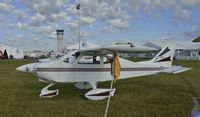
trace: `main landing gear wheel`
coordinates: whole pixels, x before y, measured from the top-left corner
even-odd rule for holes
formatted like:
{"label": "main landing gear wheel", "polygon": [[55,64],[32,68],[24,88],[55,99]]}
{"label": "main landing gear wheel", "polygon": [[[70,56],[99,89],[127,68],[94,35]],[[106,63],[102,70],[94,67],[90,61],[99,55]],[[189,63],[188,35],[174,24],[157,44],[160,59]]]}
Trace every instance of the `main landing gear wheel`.
{"label": "main landing gear wheel", "polygon": [[108,89],[98,88],[100,89],[95,89],[91,90],[85,94],[85,97],[89,99],[90,100],[101,100],[105,99],[109,97],[109,95],[114,96],[115,90],[116,89]]}
{"label": "main landing gear wheel", "polygon": [[75,82],[75,87],[79,89],[88,89],[92,88],[91,84],[88,82],[77,82],[76,84]]}
{"label": "main landing gear wheel", "polygon": [[94,81],[95,82],[90,82],[91,86],[92,86],[92,90],[88,91],[85,95],[86,98],[90,100],[102,100],[108,98],[110,96],[114,96],[115,90],[116,89],[109,89],[97,88],[97,85],[98,83]]}

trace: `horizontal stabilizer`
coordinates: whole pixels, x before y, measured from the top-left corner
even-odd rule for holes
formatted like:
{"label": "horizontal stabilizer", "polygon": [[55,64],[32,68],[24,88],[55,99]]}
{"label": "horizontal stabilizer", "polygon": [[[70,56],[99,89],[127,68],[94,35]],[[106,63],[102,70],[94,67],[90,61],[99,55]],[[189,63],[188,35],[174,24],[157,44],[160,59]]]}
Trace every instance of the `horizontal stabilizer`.
{"label": "horizontal stabilizer", "polygon": [[168,68],[167,68],[162,71],[165,73],[174,73],[175,74],[179,73],[184,72],[191,69],[191,68],[179,66],[173,66]]}

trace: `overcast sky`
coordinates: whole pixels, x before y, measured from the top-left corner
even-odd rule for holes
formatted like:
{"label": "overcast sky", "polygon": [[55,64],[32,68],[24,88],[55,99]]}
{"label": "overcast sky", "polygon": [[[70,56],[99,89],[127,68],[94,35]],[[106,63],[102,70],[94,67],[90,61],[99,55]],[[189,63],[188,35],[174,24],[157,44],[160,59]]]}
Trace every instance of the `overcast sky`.
{"label": "overcast sky", "polygon": [[[82,40],[87,40],[91,42],[101,44],[106,42],[121,41],[129,41],[135,43],[143,44],[148,41],[163,39],[170,39],[170,40],[190,42],[196,37],[200,35],[200,0],[78,0],[81,5],[80,11],[81,31],[81,36]],[[0,43],[7,45],[12,46],[26,50],[36,50],[40,49],[49,50],[56,50],[55,29],[64,29],[65,33],[65,43],[73,43],[77,42],[77,32],[76,5],[78,1],[74,0],[0,0]]]}

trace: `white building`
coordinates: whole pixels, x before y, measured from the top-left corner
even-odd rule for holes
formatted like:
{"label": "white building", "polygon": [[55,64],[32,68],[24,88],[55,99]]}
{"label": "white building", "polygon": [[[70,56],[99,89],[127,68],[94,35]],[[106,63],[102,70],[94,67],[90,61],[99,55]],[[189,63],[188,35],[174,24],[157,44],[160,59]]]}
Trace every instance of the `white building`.
{"label": "white building", "polygon": [[36,50],[32,52],[25,52],[25,56],[27,56],[33,58],[38,58],[43,56],[46,57],[48,56],[49,52],[47,52],[39,50]]}
{"label": "white building", "polygon": [[23,59],[24,58],[24,54],[23,50],[11,47],[3,45],[4,44],[0,44],[0,59]]}
{"label": "white building", "polygon": [[198,42],[192,43],[194,42],[168,42],[161,40],[160,41],[156,41],[148,42],[145,44],[144,45],[144,46],[153,47],[151,48],[161,49],[168,43],[172,43],[176,45],[176,47],[175,58],[181,60],[200,60],[200,43]]}
{"label": "white building", "polygon": [[183,60],[200,60],[200,43],[196,42],[194,43],[189,43],[185,44],[183,49],[177,49],[175,55],[176,59]]}

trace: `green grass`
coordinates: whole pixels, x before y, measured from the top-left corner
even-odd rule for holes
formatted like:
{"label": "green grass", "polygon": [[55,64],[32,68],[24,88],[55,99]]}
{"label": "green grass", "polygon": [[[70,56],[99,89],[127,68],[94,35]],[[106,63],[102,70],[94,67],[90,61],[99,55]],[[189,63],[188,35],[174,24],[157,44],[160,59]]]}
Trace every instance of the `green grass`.
{"label": "green grass", "polygon": [[[123,80],[118,80],[114,87],[118,88],[117,89],[115,95],[111,100],[110,109],[109,107],[108,117],[191,117],[191,110],[193,106],[193,102],[192,97],[200,97],[200,61],[181,61],[177,64],[194,68],[192,70],[179,74],[160,74],[136,78]],[[38,82],[37,78],[33,75],[19,72],[15,70],[15,68],[26,63],[32,62],[27,60],[13,60],[11,61],[7,60],[5,61],[0,61],[0,117],[103,117],[106,105],[107,100],[99,101],[92,101],[85,99],[84,94],[89,90],[79,90],[74,87],[74,84],[59,84],[53,87],[53,89],[60,89],[60,93],[57,97],[51,98],[41,98],[38,96],[42,88],[47,85],[44,83]],[[99,87],[109,87],[109,82],[105,82],[103,83],[99,83]]]}

